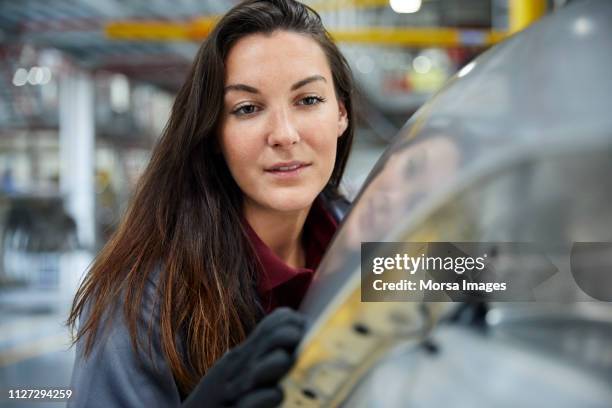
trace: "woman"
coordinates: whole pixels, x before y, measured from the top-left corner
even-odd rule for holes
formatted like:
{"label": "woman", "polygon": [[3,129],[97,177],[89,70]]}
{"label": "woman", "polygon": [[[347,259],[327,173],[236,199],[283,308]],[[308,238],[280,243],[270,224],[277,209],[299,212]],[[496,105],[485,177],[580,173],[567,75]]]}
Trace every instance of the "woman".
{"label": "woman", "polygon": [[337,226],[330,202],[339,197],[338,190],[353,138],[352,83],[349,66],[327,34],[316,12],[293,0],[247,0],[226,13],[202,45],[184,84],[177,96],[167,128],[156,146],[130,207],[117,232],[100,253],[75,298],[68,324],[81,323],[76,337],[77,359],[73,376],[74,406],[261,406],[276,406],[283,397],[277,385],[293,364],[293,353],[304,332],[303,317],[282,306],[297,307]]}

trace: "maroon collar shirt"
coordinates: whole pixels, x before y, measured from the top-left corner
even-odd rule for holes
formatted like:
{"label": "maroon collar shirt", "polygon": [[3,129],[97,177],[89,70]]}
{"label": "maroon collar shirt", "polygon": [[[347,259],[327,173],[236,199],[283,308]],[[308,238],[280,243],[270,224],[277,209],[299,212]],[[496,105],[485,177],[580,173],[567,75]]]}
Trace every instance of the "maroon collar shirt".
{"label": "maroon collar shirt", "polygon": [[313,204],[305,222],[302,236],[305,253],[305,268],[295,268],[288,265],[275,254],[259,237],[246,221],[245,225],[248,236],[262,267],[258,282],[258,291],[263,307],[267,314],[278,307],[285,306],[297,309],[301,302],[313,278],[315,271],[319,264],[338,227],[337,223],[323,206],[318,198]]}

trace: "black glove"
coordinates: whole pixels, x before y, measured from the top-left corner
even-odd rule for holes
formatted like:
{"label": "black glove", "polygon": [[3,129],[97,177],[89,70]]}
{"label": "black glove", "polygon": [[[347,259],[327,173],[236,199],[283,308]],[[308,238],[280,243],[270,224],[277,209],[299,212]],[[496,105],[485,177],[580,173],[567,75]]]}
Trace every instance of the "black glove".
{"label": "black glove", "polygon": [[182,408],[217,408],[228,407],[253,408],[276,407],[282,402],[283,396],[279,383],[295,363],[295,350],[304,335],[305,327],[305,318],[299,313],[287,308],[279,308],[262,320],[243,343],[227,352],[208,371],[183,404]]}

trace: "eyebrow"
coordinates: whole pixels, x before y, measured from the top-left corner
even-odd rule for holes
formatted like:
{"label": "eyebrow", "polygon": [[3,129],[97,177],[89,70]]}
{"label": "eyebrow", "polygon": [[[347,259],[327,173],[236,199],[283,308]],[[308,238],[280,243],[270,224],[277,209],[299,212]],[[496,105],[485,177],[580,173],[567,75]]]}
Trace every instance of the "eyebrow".
{"label": "eyebrow", "polygon": [[[230,91],[241,91],[249,93],[258,94],[261,92],[258,89],[248,85],[242,84],[232,84],[224,87],[224,92],[226,93]],[[327,82],[323,76],[319,75],[313,75],[294,83],[291,87],[291,91],[294,91],[308,84],[316,81],[320,81]]]}

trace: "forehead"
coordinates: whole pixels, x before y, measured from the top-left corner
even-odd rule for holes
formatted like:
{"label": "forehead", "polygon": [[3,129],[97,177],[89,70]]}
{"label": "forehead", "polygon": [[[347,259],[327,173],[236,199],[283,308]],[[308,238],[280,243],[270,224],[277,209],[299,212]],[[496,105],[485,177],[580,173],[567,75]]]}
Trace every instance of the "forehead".
{"label": "forehead", "polygon": [[327,59],[322,49],[315,40],[304,34],[285,31],[276,31],[270,34],[257,33],[246,36],[237,41],[228,53],[225,63],[225,73],[226,83],[239,83],[254,84],[272,80],[277,83],[284,80],[295,81],[317,74],[324,76],[331,84],[331,73]]}

